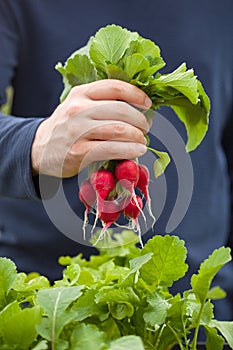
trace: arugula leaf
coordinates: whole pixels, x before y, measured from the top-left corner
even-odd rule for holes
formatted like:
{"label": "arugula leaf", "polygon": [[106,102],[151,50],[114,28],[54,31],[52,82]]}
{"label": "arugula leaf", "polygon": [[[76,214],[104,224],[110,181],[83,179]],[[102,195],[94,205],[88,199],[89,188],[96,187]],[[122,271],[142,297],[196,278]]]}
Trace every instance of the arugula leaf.
{"label": "arugula leaf", "polygon": [[74,301],[80,297],[82,293],[82,286],[72,286],[74,287],[64,288],[60,287],[60,288],[43,289],[38,292],[38,304],[43,308],[45,316],[42,320],[41,324],[37,326],[37,330],[39,334],[47,340],[51,341],[53,350],[60,342],[60,346],[65,348],[66,344],[60,339],[60,335],[64,327],[73,319],[75,315],[73,311],[68,309],[69,305]]}

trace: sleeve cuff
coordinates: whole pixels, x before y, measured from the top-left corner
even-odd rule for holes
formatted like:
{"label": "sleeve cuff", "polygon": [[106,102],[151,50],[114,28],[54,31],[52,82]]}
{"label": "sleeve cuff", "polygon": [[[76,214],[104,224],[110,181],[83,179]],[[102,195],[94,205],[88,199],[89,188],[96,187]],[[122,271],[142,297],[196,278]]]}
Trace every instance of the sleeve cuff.
{"label": "sleeve cuff", "polygon": [[17,158],[17,165],[22,181],[23,186],[25,189],[25,193],[27,198],[36,200],[40,200],[40,197],[37,184],[35,179],[32,174],[31,161],[31,150],[36,131],[40,124],[45,119],[33,119],[22,131],[22,136],[24,133],[25,137],[22,141],[20,147],[22,151],[21,156]]}

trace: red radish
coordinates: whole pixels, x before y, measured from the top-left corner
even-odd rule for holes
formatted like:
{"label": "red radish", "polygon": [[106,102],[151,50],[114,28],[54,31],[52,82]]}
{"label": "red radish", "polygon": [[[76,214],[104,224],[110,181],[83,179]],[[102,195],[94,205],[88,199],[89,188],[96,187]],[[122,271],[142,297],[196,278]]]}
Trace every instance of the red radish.
{"label": "red radish", "polygon": [[113,173],[110,171],[105,169],[101,169],[92,173],[90,180],[91,184],[98,195],[103,200],[105,200],[113,189],[114,189],[116,183],[115,180]]}
{"label": "red radish", "polygon": [[93,206],[95,204],[96,200],[96,193],[91,184],[89,180],[85,180],[81,185],[79,191],[79,198],[81,202],[85,205],[85,209],[83,227],[83,234],[85,240],[85,229],[88,222],[88,214],[89,208]]}
{"label": "red radish", "polygon": [[106,200],[102,202],[99,208],[99,217],[106,225],[110,225],[116,221],[117,221],[120,215],[120,208],[118,202],[115,200],[110,200],[106,201]]}
{"label": "red radish", "polygon": [[116,165],[115,170],[115,175],[118,181],[120,181],[121,185],[129,189],[136,187],[139,177],[139,171],[138,164],[133,160],[122,160]]}
{"label": "red radish", "polygon": [[103,225],[103,227],[97,240],[95,243],[95,245],[101,240],[104,235],[105,231],[114,223],[117,221],[120,215],[120,208],[118,202],[115,200],[104,200],[100,202],[98,210],[98,218],[102,221]]}
{"label": "red radish", "polygon": [[144,165],[140,164],[139,167],[139,179],[137,185],[137,187],[143,194],[144,195],[147,202],[147,206],[149,214],[153,220],[152,227],[152,229],[154,225],[156,220],[153,214],[151,207],[151,199],[150,197],[148,188],[149,184],[149,169]]}
{"label": "red radish", "polygon": [[144,165],[140,164],[139,166],[138,164],[139,170],[139,178],[137,183],[137,187],[144,195],[147,201],[149,197],[148,189],[149,181],[149,172],[148,168]]}
{"label": "red radish", "polygon": [[139,235],[139,240],[142,247],[143,247],[143,243],[141,237],[141,231],[140,226],[138,220],[139,215],[143,213],[142,210],[143,205],[142,200],[138,195],[136,195],[132,197],[129,203],[125,206],[124,202],[123,200],[123,204],[124,208],[122,210],[123,214],[128,217],[131,218],[131,225],[130,223],[131,229],[134,229],[136,225],[136,230],[138,231]]}
{"label": "red radish", "polygon": [[85,180],[81,185],[79,191],[79,197],[81,202],[88,208],[89,208],[94,205],[94,204],[96,201],[96,193],[91,184],[89,180]]}
{"label": "red radish", "polygon": [[[124,215],[133,219],[137,219],[140,214],[141,213],[143,204],[141,198],[137,195],[135,196],[133,196],[129,203],[122,209],[122,211]],[[122,201],[122,202],[124,206],[124,201]]]}

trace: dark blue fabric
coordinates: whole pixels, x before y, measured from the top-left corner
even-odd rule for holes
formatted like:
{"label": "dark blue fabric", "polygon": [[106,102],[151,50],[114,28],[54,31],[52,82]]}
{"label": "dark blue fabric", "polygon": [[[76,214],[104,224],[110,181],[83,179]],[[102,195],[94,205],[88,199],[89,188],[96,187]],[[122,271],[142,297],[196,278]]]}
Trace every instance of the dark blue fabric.
{"label": "dark blue fabric", "polygon": [[[229,181],[226,158],[221,144],[224,128],[232,116],[232,70],[233,66],[232,27],[233,1],[224,0],[224,5],[218,1],[200,0],[194,2],[182,0],[143,1],[129,0],[108,1],[104,0],[83,2],[75,0],[0,0],[0,104],[5,102],[5,88],[11,84],[14,88],[14,97],[12,115],[23,118],[14,119],[0,114],[0,177],[1,181],[0,216],[0,255],[13,258],[20,270],[28,271],[35,270],[47,275],[52,279],[58,278],[61,270],[55,261],[59,255],[72,255],[82,251],[87,255],[94,252],[94,249],[84,247],[65,237],[50,221],[42,204],[36,196],[30,172],[30,149],[34,134],[42,118],[49,116],[59,102],[59,96],[63,88],[61,77],[53,68],[58,61],[64,62],[72,52],[85,44],[90,35],[94,34],[98,28],[110,23],[115,23],[137,31],[144,37],[150,38],[160,46],[167,65],[163,68],[163,72],[169,72],[185,61],[188,67],[194,67],[211,99],[210,128],[204,141],[198,149],[191,154],[194,172],[194,189],[191,204],[186,215],[180,225],[172,232],[185,240],[189,252],[190,274],[196,270],[200,262],[210,254],[212,250],[226,244],[228,239],[230,218],[230,210]],[[173,162],[166,171],[167,193],[165,207],[156,224],[156,232],[163,234],[178,191],[176,168]],[[215,281],[228,291],[228,300],[216,302],[216,317],[233,319],[233,305],[229,303],[233,298],[232,264],[228,264],[221,272]],[[82,216],[83,208],[77,199],[77,178],[63,181],[73,210]],[[160,111],[175,126],[183,138],[186,139],[184,127],[170,110],[165,109]],[[176,284],[176,290],[189,287],[187,278]],[[228,150],[231,149],[232,137],[228,137]],[[228,159],[232,161],[232,152],[228,151]]]}

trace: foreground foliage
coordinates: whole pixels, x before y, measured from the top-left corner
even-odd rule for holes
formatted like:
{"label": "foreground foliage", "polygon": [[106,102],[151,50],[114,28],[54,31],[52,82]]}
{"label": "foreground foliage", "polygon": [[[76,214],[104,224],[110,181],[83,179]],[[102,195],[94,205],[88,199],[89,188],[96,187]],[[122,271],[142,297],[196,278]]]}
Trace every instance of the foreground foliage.
{"label": "foreground foliage", "polygon": [[110,232],[106,233],[104,241],[99,241],[99,255],[92,256],[88,262],[80,255],[73,257],[61,257],[59,261],[64,267],[63,278],[51,285],[46,277],[33,273],[28,275],[17,272],[15,264],[10,259],[0,258],[0,349],[22,350],[26,349],[41,350],[45,349],[62,350],[68,349],[75,350],[107,350],[144,350],[161,350],[170,349],[177,342],[181,349],[196,349],[197,338],[200,327],[204,327],[207,339],[206,344],[208,350],[222,349],[225,341],[233,348],[233,322],[222,322],[215,320],[212,300],[225,297],[224,291],[218,287],[211,288],[212,280],[221,267],[231,260],[230,249],[223,247],[216,250],[202,263],[198,272],[192,276],[190,289],[181,294],[172,295],[169,291],[174,282],[184,276],[188,268],[186,261],[187,252],[183,241],[175,236],[156,236],[149,240],[142,249],[137,248],[137,235],[130,231],[124,231],[111,237]]}

